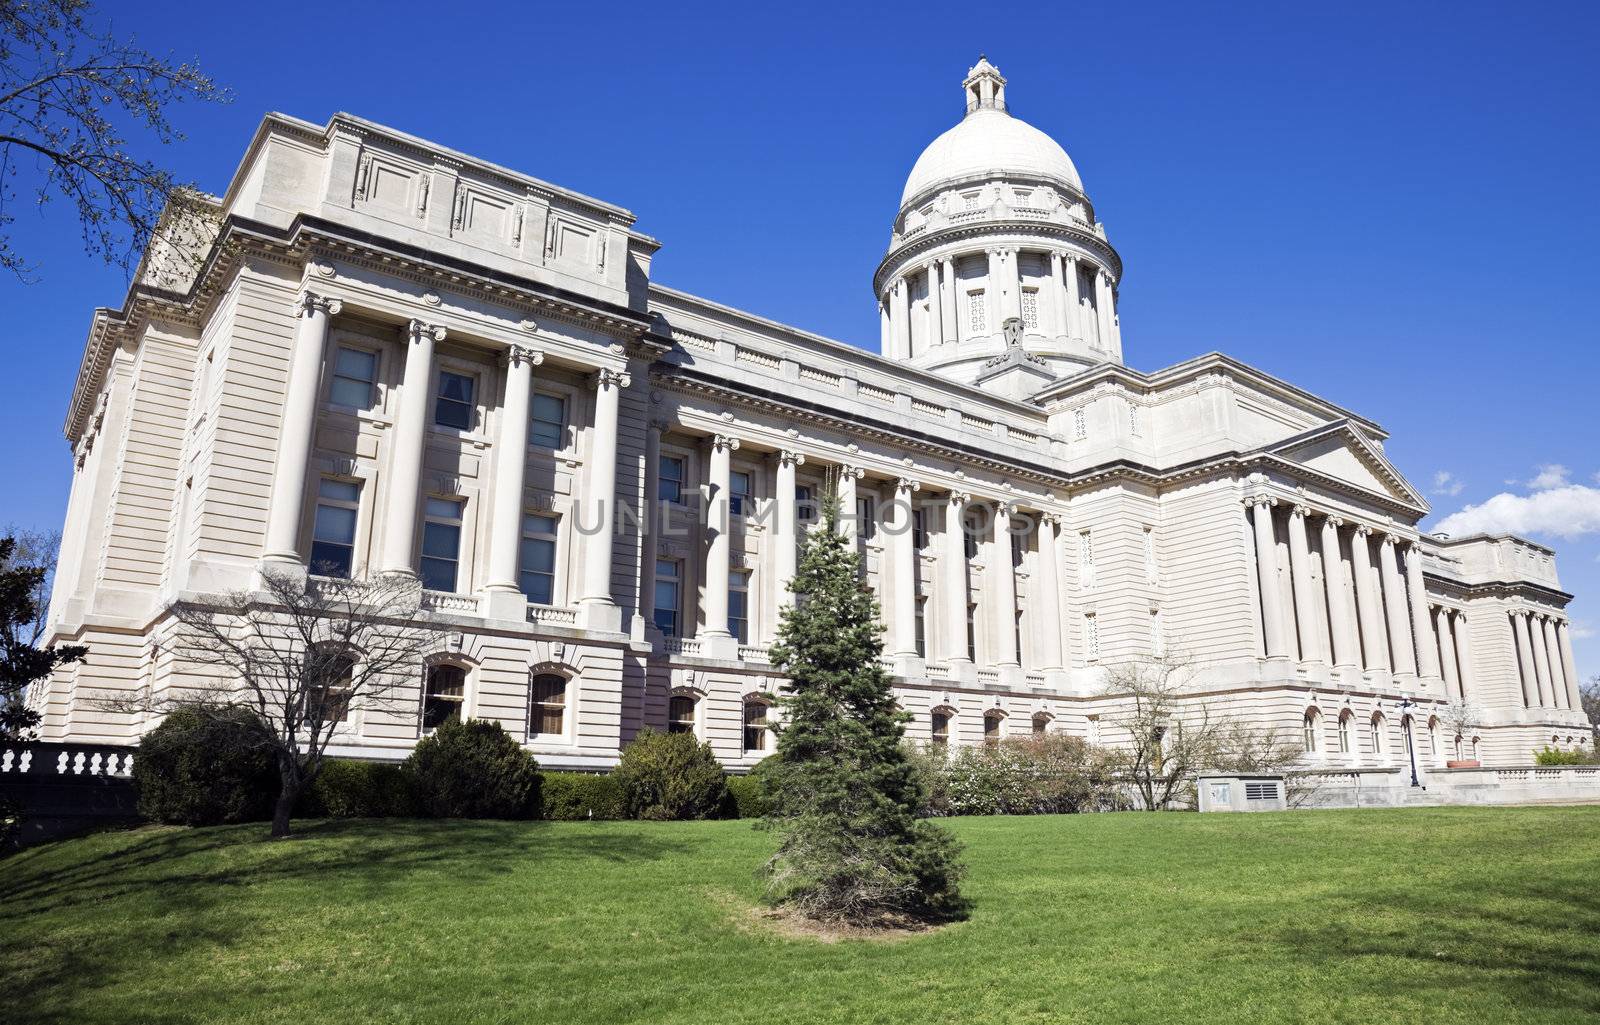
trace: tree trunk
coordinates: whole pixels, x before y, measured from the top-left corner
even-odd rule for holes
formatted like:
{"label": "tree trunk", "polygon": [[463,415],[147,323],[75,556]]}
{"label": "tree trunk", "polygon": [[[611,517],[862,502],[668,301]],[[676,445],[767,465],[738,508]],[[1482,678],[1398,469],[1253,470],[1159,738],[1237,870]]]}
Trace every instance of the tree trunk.
{"label": "tree trunk", "polygon": [[302,786],[299,774],[284,766],[280,771],[280,790],[274,810],[271,831],[271,837],[275,839],[287,838],[290,834],[290,820]]}

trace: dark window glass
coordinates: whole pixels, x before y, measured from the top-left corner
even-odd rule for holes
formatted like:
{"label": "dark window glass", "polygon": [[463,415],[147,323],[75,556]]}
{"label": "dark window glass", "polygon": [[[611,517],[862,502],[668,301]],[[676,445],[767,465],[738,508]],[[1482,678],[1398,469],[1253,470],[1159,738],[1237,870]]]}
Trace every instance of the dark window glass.
{"label": "dark window glass", "polygon": [[566,403],[563,397],[536,393],[532,400],[532,421],[530,427],[530,444],[557,450],[566,447]]}
{"label": "dark window glass", "polygon": [[765,750],[768,736],[768,706],[762,701],[747,701],[744,706],[744,751],[749,752],[757,752]]}
{"label": "dark window glass", "polygon": [[466,673],[458,666],[441,665],[429,667],[427,671],[422,720],[422,727],[426,731],[435,729],[452,716],[460,716],[464,702]]}
{"label": "dark window glass", "polygon": [[319,481],[318,501],[315,512],[312,546],[309,567],[312,573],[323,576],[347,578],[351,575],[359,498],[359,485],[351,482],[327,479]]}
{"label": "dark window glass", "polygon": [[422,586],[430,590],[452,592],[457,589],[457,582],[463,503],[459,500],[451,500],[428,498],[425,504],[425,519],[422,543],[421,572]]}
{"label": "dark window glass", "polygon": [[543,674],[532,678],[530,685],[530,720],[528,732],[530,736],[543,735],[560,735],[563,731],[566,706],[566,693],[567,681],[562,677],[551,674]]}
{"label": "dark window glass", "polygon": [[441,370],[439,377],[435,411],[435,423],[440,426],[466,431],[471,429],[473,422],[473,397],[475,382],[473,377]]}
{"label": "dark window glass", "polygon": [[694,729],[695,706],[696,702],[693,698],[685,696],[672,696],[669,703],[669,719],[668,728],[670,733],[693,733]]}
{"label": "dark window glass", "polygon": [[530,514],[525,516],[519,556],[519,587],[531,603],[547,605],[553,604],[554,596],[556,537],[559,523],[555,516]]}
{"label": "dark window glass", "polygon": [[679,504],[683,502],[683,488],[685,473],[685,462],[682,457],[670,456],[661,456],[658,465],[658,500]]}
{"label": "dark window glass", "polygon": [[340,347],[336,352],[333,377],[330,392],[330,400],[333,404],[360,409],[369,409],[373,405],[374,387],[377,376],[377,355],[372,352],[344,347]]}

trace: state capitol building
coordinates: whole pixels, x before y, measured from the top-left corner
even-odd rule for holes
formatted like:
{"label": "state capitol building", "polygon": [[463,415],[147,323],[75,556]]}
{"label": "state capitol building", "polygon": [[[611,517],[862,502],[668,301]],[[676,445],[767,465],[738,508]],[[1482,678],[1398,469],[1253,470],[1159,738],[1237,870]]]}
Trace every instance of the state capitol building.
{"label": "state capitol building", "polygon": [[[50,616],[52,640],[88,645],[90,656],[33,689],[43,739],[132,745],[152,722],[95,701],[100,694],[165,694],[183,678],[171,645],[174,601],[250,587],[266,569],[334,576],[414,575],[423,585],[417,615],[445,627],[404,708],[351,706],[330,753],[397,759],[448,713],[497,720],[551,768],[607,768],[641,727],[693,731],[735,770],[768,755],[776,679],[769,658],[801,538],[824,491],[838,494],[884,616],[885,655],[912,739],[955,746],[1049,730],[1115,743],[1100,727],[1120,700],[1106,689],[1108,666],[1178,651],[1194,668],[1193,693],[1244,722],[1303,739],[1308,764],[1357,773],[1398,773],[1412,755],[1426,778],[1457,758],[1526,767],[1535,747],[1585,738],[1563,593],[1550,549],[1514,536],[1424,536],[1425,500],[1385,455],[1381,424],[1216,352],[1147,373],[1127,367],[1117,305],[1123,265],[1072,161],[1056,142],[1007,111],[1007,79],[985,59],[963,81],[961,117],[914,161],[872,287],[882,322],[877,354],[659,285],[650,276],[658,241],[636,231],[630,211],[344,113],[321,125],[273,113],[263,119],[217,207],[218,233],[198,262],[169,260],[154,246],[121,308],[96,310],[64,428],[76,462]],[[1482,710],[1480,724],[1456,736],[1444,706],[1463,699]]]}

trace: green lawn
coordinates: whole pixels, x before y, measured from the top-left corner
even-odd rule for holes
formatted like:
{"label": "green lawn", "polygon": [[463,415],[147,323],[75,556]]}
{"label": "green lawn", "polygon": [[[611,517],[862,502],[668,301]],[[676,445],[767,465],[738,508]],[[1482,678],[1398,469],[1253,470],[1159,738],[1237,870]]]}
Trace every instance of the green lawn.
{"label": "green lawn", "polygon": [[1134,814],[953,820],[967,847],[972,918],[942,931],[894,943],[829,943],[778,937],[728,906],[758,897],[754,871],[773,841],[746,823],[599,823],[368,822],[308,823],[297,841],[266,843],[263,826],[111,833],[29,851],[0,863],[0,1016],[6,1022],[542,1022],[557,1023],[1048,1022],[1563,1022],[1600,1016],[1600,807],[1323,812],[1236,816]]}

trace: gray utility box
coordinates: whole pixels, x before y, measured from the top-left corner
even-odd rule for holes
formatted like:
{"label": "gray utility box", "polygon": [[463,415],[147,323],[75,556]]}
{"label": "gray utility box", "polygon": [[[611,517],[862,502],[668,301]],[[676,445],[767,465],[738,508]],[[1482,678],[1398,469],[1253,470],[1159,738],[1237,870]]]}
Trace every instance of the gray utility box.
{"label": "gray utility box", "polygon": [[1280,774],[1233,775],[1202,774],[1197,777],[1197,809],[1202,812],[1250,812],[1286,810],[1287,804],[1284,777]]}

